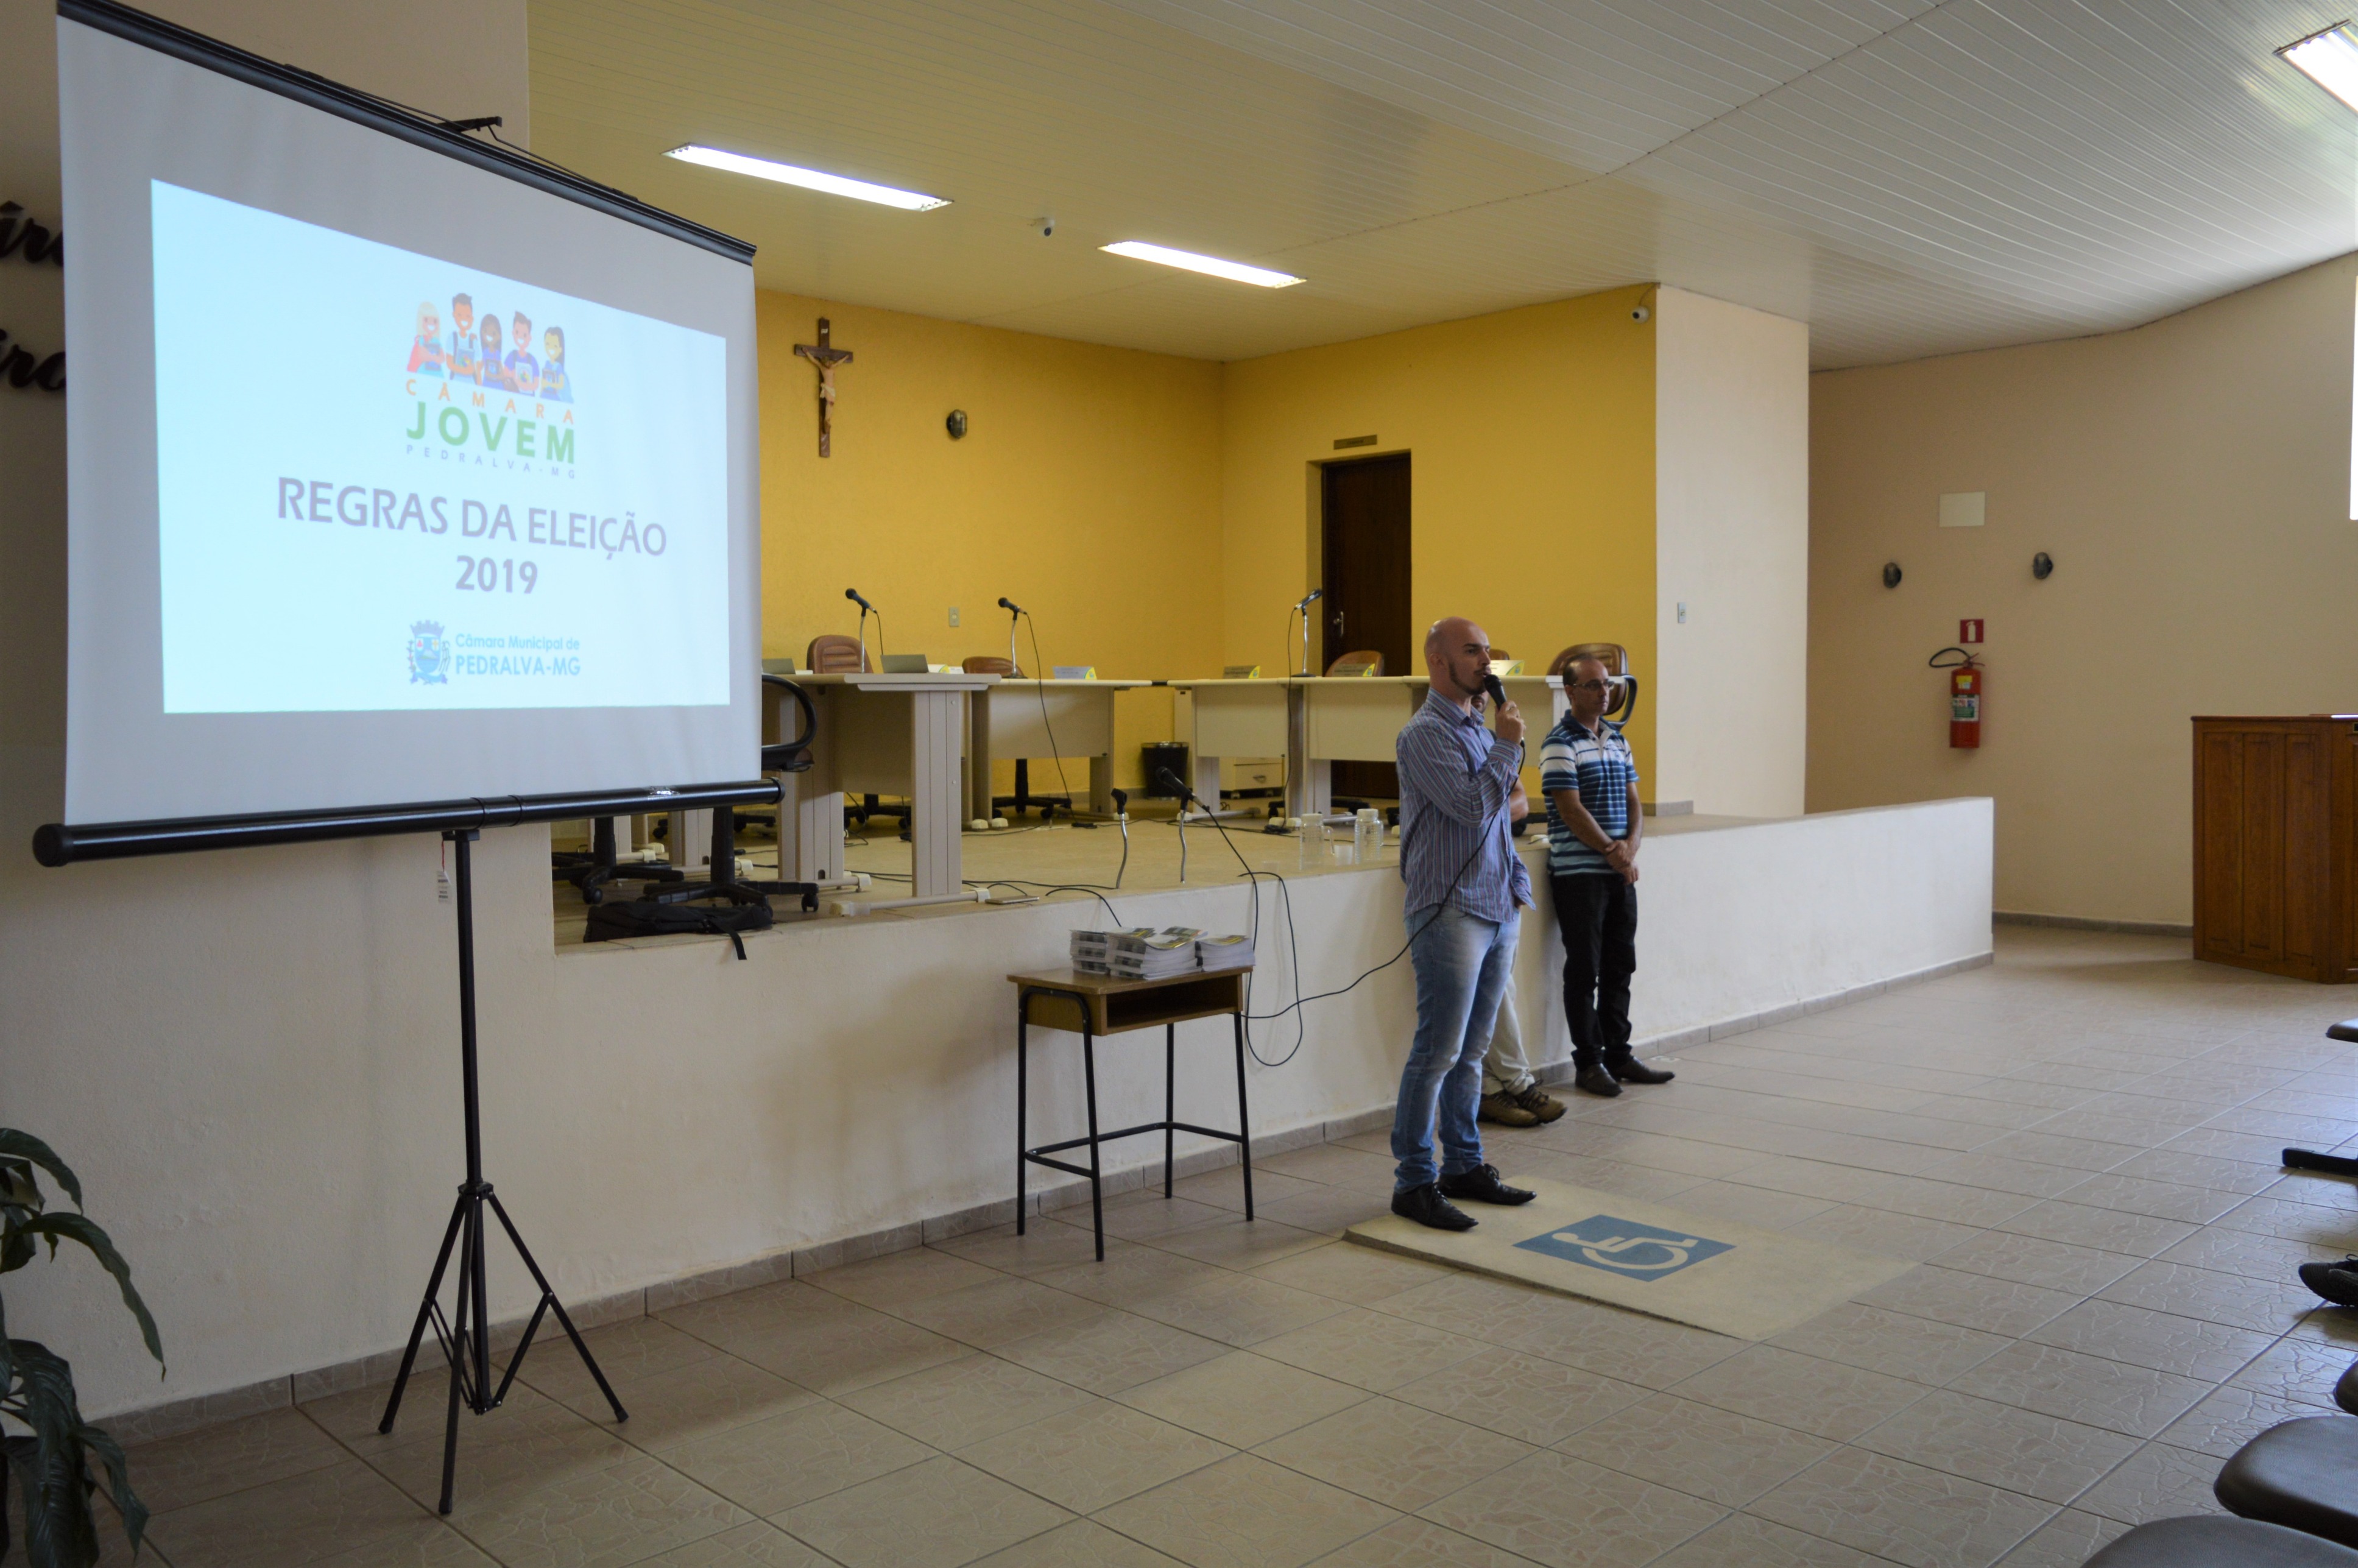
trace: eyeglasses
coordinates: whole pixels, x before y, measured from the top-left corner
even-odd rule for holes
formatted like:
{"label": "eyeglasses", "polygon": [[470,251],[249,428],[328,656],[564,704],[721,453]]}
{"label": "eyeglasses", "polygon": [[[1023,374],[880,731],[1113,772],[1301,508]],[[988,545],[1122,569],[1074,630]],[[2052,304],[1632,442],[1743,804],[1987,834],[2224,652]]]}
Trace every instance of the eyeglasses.
{"label": "eyeglasses", "polygon": [[1566,682],[1565,689],[1569,691],[1585,690],[1601,692],[1607,689],[1612,683],[1606,679],[1593,679],[1585,682]]}

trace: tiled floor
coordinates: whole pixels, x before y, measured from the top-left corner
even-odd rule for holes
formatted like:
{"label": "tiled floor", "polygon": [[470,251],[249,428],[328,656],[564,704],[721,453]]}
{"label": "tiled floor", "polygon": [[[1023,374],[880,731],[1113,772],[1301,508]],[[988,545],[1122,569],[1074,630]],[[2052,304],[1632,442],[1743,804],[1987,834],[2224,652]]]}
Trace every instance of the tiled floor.
{"label": "tiled floor", "polygon": [[1496,1137],[1498,1163],[1920,1260],[1914,1271],[1768,1344],[1747,1343],[1336,1243],[1335,1233],[1388,1195],[1381,1137],[1295,1152],[1265,1163],[1260,1221],[1246,1227],[1232,1170],[1118,1206],[1107,1262],[1090,1262],[1086,1232],[1054,1218],[688,1306],[594,1336],[633,1418],[615,1427],[561,1347],[536,1350],[506,1409],[465,1424],[458,1512],[435,1517],[440,1385],[426,1384],[394,1438],[374,1435],[379,1393],[352,1394],[136,1451],[132,1471],[175,1564],[676,1564],[676,1568],[1129,1566],[1628,1565],[2072,1564],[2132,1521],[2214,1508],[2208,1487],[2221,1458],[2268,1422],[2320,1410],[2358,1346],[2358,1324],[2313,1305],[2291,1270],[2358,1243],[2349,1184],[2280,1173],[2280,1145],[2358,1142],[2358,1054],[2321,1039],[2350,994],[2190,963],[2181,941],[2003,928],[1996,966],[1680,1054],[1676,1086],[1581,1104],[1553,1128]]}

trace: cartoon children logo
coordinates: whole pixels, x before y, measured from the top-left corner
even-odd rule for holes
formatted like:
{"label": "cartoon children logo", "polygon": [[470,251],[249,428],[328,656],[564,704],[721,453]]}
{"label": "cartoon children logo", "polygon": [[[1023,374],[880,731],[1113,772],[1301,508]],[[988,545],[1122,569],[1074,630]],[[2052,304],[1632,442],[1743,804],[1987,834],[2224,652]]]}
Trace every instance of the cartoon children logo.
{"label": "cartoon children logo", "polygon": [[420,303],[406,362],[407,373],[444,379],[481,388],[568,404],[574,401],[564,328],[551,324],[540,331],[540,355],[534,353],[534,322],[522,309],[512,311],[506,321],[488,311],[479,316],[469,294],[454,294],[448,311],[449,331],[445,336],[443,312],[431,303]]}

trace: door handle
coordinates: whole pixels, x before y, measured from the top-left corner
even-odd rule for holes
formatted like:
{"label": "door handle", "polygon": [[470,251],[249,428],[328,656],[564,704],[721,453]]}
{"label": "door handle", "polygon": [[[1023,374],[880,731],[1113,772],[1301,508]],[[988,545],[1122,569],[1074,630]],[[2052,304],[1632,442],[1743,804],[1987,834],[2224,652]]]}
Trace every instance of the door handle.
{"label": "door handle", "polygon": [[1345,612],[1338,609],[1335,612],[1332,618],[1333,629],[1338,636],[1343,633],[1345,627]]}

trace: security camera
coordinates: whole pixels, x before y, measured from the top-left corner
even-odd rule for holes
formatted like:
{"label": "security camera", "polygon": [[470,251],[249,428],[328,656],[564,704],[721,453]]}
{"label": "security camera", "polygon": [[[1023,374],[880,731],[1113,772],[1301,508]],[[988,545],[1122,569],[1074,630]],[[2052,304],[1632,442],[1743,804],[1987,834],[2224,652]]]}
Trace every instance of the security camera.
{"label": "security camera", "polygon": [[1630,311],[1630,318],[1633,322],[1642,324],[1650,319],[1650,308],[1644,305],[1639,305]]}

